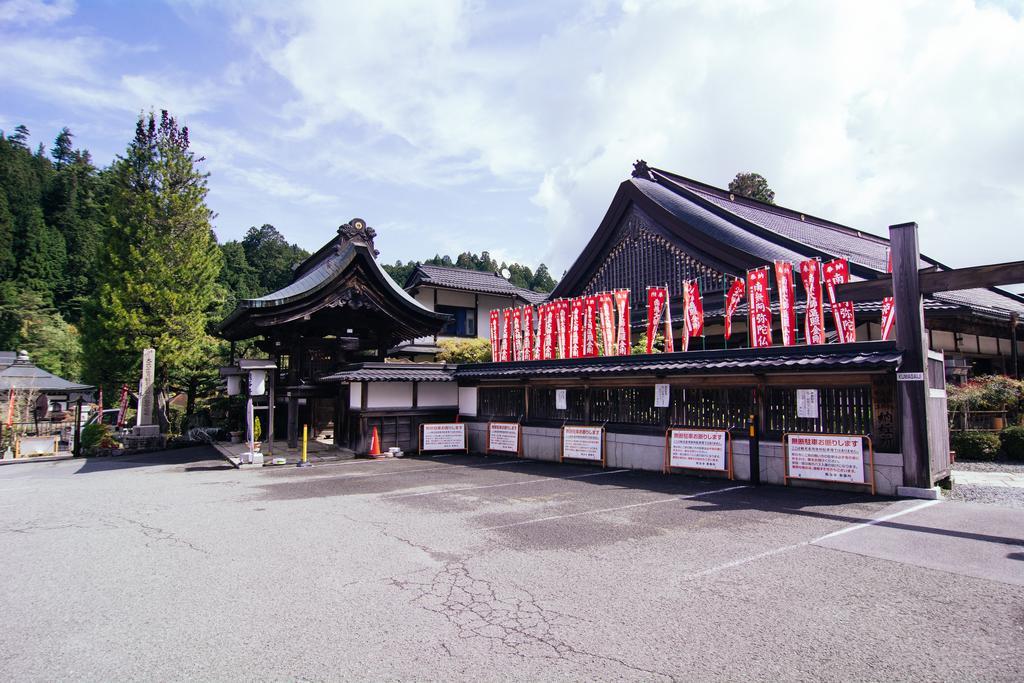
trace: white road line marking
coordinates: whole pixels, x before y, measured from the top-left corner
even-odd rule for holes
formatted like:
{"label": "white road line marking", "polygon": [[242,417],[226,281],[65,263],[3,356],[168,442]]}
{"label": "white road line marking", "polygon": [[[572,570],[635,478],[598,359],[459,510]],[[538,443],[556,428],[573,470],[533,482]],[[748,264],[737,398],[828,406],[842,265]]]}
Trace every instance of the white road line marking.
{"label": "white road line marking", "polygon": [[498,484],[479,486],[457,488],[386,496],[381,497],[386,500],[458,492],[464,491],[514,486],[532,483],[538,483],[550,481],[559,481],[593,477],[617,473],[628,472],[628,469],[620,469],[616,470],[605,471],[562,477],[535,477],[528,480]]}
{"label": "white road line marking", "polygon": [[669,498],[643,502],[622,506],[580,512],[522,521],[482,529],[482,531],[488,531],[537,523],[542,522],[576,517],[585,515],[616,511],[692,499],[714,494],[749,488],[749,486],[744,485],[712,490],[684,496],[676,496]]}
{"label": "white road line marking", "polygon": [[819,543],[824,540],[881,523],[942,502],[939,500],[931,500],[866,522],[855,524],[810,540],[781,547],[729,562],[696,572],[684,575],[682,580],[691,580],[739,566],[758,560]]}

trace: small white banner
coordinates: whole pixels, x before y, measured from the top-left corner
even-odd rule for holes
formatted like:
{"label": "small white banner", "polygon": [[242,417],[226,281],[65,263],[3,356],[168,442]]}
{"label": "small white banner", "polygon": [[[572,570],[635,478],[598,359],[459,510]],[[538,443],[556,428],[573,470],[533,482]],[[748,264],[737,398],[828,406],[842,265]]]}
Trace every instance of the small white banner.
{"label": "small white banner", "polygon": [[603,440],[601,427],[573,426],[565,426],[562,435],[562,457],[564,458],[599,461],[603,461]]}
{"label": "small white banner", "polygon": [[491,422],[489,425],[487,450],[514,453],[518,453],[519,449],[520,427],[519,423]]}
{"label": "small white banner", "polygon": [[726,432],[722,431],[681,429],[670,429],[669,446],[669,463],[671,467],[711,470],[727,470]]}
{"label": "small white banner", "polygon": [[567,410],[567,390],[563,389],[556,389],[555,397],[556,399],[556,410]]}
{"label": "small white banner", "polygon": [[865,483],[863,456],[863,436],[842,436],[791,434],[788,438],[788,476],[792,478],[812,479],[858,483]]}
{"label": "small white banner", "polygon": [[422,442],[421,451],[438,451],[465,450],[466,446],[465,429],[465,423],[423,423],[422,428]]}

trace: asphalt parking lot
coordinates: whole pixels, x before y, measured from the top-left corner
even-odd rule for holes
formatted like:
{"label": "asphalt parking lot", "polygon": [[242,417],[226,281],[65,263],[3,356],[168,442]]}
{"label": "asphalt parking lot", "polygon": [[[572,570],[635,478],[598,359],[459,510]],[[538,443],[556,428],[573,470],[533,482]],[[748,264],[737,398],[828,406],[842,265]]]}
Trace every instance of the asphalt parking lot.
{"label": "asphalt parking lot", "polygon": [[741,485],[734,482],[478,456],[347,462],[304,469],[233,470],[206,448],[133,458],[0,466],[0,623],[0,669],[7,680],[240,679],[475,680],[719,680],[743,678],[785,680],[1020,680],[1024,672],[1024,510],[985,505],[872,498],[866,495]]}

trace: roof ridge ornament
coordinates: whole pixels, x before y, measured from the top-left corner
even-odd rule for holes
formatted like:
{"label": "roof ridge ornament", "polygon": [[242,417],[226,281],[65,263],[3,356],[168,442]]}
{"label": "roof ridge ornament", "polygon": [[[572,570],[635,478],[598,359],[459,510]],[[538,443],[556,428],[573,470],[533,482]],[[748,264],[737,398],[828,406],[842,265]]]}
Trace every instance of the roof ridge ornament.
{"label": "roof ridge ornament", "polygon": [[642,159],[638,159],[634,164],[632,173],[632,177],[653,180],[653,176],[649,167],[646,161]]}
{"label": "roof ridge ornament", "polygon": [[376,231],[367,225],[365,220],[358,218],[353,218],[348,222],[338,227],[338,234],[343,237],[346,241],[364,244],[372,251],[375,257],[379,255],[379,251],[375,249],[374,242]]}

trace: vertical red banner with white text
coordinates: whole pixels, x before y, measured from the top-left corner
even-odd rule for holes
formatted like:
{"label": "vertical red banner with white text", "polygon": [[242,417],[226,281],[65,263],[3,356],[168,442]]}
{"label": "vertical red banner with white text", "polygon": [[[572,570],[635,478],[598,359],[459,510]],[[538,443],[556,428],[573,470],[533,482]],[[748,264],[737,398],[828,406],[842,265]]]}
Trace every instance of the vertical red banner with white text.
{"label": "vertical red banner with white text", "polygon": [[519,308],[510,309],[512,317],[512,347],[511,354],[513,360],[518,361],[523,360],[522,312]]}
{"label": "vertical red banner with white text", "polygon": [[598,295],[598,305],[600,320],[600,339],[603,355],[608,356],[615,355],[615,307],[613,294],[609,292],[605,292]]}
{"label": "vertical red banner with white text", "polygon": [[570,303],[568,300],[559,300],[555,302],[556,326],[556,342],[558,358],[568,358],[568,346],[569,328],[568,323]]}
{"label": "vertical red banner with white text", "polygon": [[502,309],[502,336],[499,350],[500,358],[500,362],[507,362],[511,360],[511,356],[513,343],[512,322],[512,314],[515,309],[510,308]]}
{"label": "vertical red banner with white text", "polygon": [[524,306],[521,310],[521,321],[523,333],[523,351],[522,360],[532,360],[535,358],[534,353],[534,335],[533,308],[530,306]]}
{"label": "vertical red banner with white text", "polygon": [[825,339],[823,301],[821,263],[816,259],[809,259],[800,263],[800,267],[802,282],[806,295],[805,322],[805,339],[807,344],[825,344]]}
{"label": "vertical red banner with white text", "polygon": [[725,297],[724,336],[726,340],[730,339],[732,330],[732,318],[743,298],[745,293],[745,283],[743,279],[739,278],[735,278],[726,293]]}
{"label": "vertical red banner with white text", "polygon": [[542,306],[541,317],[539,321],[540,333],[540,355],[542,360],[549,360],[554,359],[555,306],[554,302],[550,302]]}
{"label": "vertical red banner with white text", "polygon": [[702,298],[697,280],[690,280],[683,283],[684,293],[684,321],[685,325],[683,350],[687,350],[689,343],[688,338],[704,336],[704,314]]}
{"label": "vertical red banner with white text", "polygon": [[835,285],[849,283],[849,268],[846,259],[836,258],[824,265],[824,283],[827,289],[835,323],[839,343],[851,343],[856,341],[856,328],[854,308],[854,303],[847,301],[840,302],[836,300]]}
{"label": "vertical red banner with white text", "polygon": [[568,358],[575,358],[582,357],[583,345],[583,330],[582,321],[584,309],[584,297],[577,297],[570,300],[569,325]]}
{"label": "vertical red banner with white text", "polygon": [[631,355],[631,347],[630,294],[630,289],[621,289],[613,291],[617,317],[616,338],[616,355]]}
{"label": "vertical red banner with white text", "polygon": [[[882,340],[888,340],[895,321],[895,308],[893,296],[883,297],[883,303],[881,319],[881,332]],[[887,248],[887,273],[892,273],[892,263],[891,250]]]}
{"label": "vertical red banner with white text", "polygon": [[662,287],[647,287],[647,326],[646,330],[647,338],[646,353],[650,354],[654,352],[654,347],[661,320],[666,304],[668,298],[666,288]]}
{"label": "vertical red banner with white text", "polygon": [[582,325],[583,329],[583,343],[582,356],[587,357],[598,356],[596,319],[598,300],[598,296],[586,296],[584,303],[584,309]]}
{"label": "vertical red banner with white text", "polygon": [[770,301],[769,268],[764,267],[748,271],[747,276],[748,306],[748,325],[750,344],[751,348],[764,348],[772,346],[772,331]]}
{"label": "vertical red banner with white text", "polygon": [[500,362],[500,311],[497,309],[492,309],[489,314],[489,323],[491,350],[492,362]]}
{"label": "vertical red banner with white text", "polygon": [[786,261],[775,261],[774,263],[778,292],[780,323],[782,333],[783,345],[790,346],[796,344],[796,329],[795,290],[793,272],[793,264]]}

